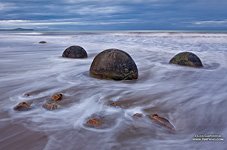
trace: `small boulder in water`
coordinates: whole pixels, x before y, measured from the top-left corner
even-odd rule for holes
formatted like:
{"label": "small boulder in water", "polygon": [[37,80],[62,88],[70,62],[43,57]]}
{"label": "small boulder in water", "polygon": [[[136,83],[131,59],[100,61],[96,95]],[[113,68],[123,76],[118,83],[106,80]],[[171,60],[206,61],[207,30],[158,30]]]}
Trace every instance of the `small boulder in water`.
{"label": "small boulder in water", "polygon": [[57,103],[53,102],[47,102],[45,103],[44,103],[42,107],[46,109],[52,111],[50,110],[55,110],[59,108],[59,105]]}
{"label": "small boulder in water", "polygon": [[135,118],[142,118],[143,116],[144,115],[140,113],[136,113],[132,116]]}
{"label": "small boulder in water", "polygon": [[153,120],[160,125],[169,128],[167,129],[175,130],[174,126],[166,119],[162,117],[161,117],[157,114],[153,114],[148,117],[152,120]]}
{"label": "small boulder in water", "polygon": [[199,57],[194,54],[195,53],[187,52],[183,52],[181,53],[180,53],[176,55],[171,59],[169,63],[174,64],[180,65],[182,66],[197,67],[203,67],[203,65]]}
{"label": "small boulder in water", "polygon": [[98,118],[91,118],[87,120],[86,125],[90,127],[100,127],[103,123],[102,119]]}
{"label": "small boulder in water", "polygon": [[29,97],[31,95],[29,93],[25,93],[24,96]]}
{"label": "small boulder in water", "polygon": [[19,111],[27,111],[31,109],[31,104],[27,102],[22,102],[20,103],[14,107],[14,110]]}
{"label": "small boulder in water", "polygon": [[120,102],[116,101],[110,101],[109,100],[108,105],[115,107],[120,107],[121,106]]}
{"label": "small boulder in water", "polygon": [[87,53],[84,48],[83,48],[79,46],[71,46],[66,49],[65,50],[62,55],[62,57],[71,58],[87,58]]}
{"label": "small boulder in water", "polygon": [[51,100],[55,101],[59,101],[62,100],[63,94],[59,93],[57,93],[51,96]]}
{"label": "small boulder in water", "polygon": [[48,42],[44,41],[41,41],[38,43],[42,44],[46,44]]}
{"label": "small boulder in water", "polygon": [[122,80],[130,80],[137,79],[138,77],[138,70],[136,65],[134,61],[129,54],[121,50],[115,49],[107,49],[97,55],[94,59],[90,67],[90,75],[93,77],[101,79],[105,79]]}

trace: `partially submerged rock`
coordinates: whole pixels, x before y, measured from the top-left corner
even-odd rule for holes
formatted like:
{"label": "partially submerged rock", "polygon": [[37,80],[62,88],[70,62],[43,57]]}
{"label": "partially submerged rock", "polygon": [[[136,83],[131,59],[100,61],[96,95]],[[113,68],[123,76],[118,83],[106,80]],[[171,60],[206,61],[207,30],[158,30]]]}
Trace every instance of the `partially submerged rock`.
{"label": "partially submerged rock", "polygon": [[57,93],[51,96],[51,100],[56,101],[61,101],[63,96],[63,94],[59,93]]}
{"label": "partially submerged rock", "polygon": [[71,46],[66,49],[65,50],[62,55],[62,57],[71,58],[87,58],[87,53],[84,48],[83,48],[80,46]]}
{"label": "partially submerged rock", "polygon": [[109,101],[108,104],[109,106],[123,108],[127,108],[128,106],[127,107],[127,102],[123,101]]}
{"label": "partially submerged rock", "polygon": [[13,108],[15,109],[13,110],[20,111],[27,111],[31,109],[31,104],[27,102],[21,102]]}
{"label": "partially submerged rock", "polygon": [[108,105],[115,107],[121,107],[121,103],[118,101],[110,101],[109,100]]}
{"label": "partially submerged rock", "polygon": [[100,118],[91,118],[87,120],[86,125],[90,127],[96,127],[94,128],[100,127],[103,123],[102,119]]}
{"label": "partially submerged rock", "polygon": [[134,61],[129,54],[121,50],[115,49],[107,49],[97,55],[94,59],[90,67],[90,75],[93,77],[101,79],[105,79],[122,80],[130,80],[137,79],[138,77],[138,70],[136,65]]}
{"label": "partially submerged rock", "polygon": [[160,125],[172,130],[175,130],[174,126],[166,119],[162,117],[161,117],[157,114],[153,114],[149,116],[150,119],[154,121]]}
{"label": "partially submerged rock", "polygon": [[126,109],[132,106],[133,102],[131,100],[125,99],[120,99],[122,100],[113,101],[111,100],[107,102],[107,104],[108,106],[117,107],[121,108]]}
{"label": "partially submerged rock", "polygon": [[53,102],[47,102],[45,103],[44,103],[42,107],[48,110],[55,110],[59,108],[59,105],[57,103]]}
{"label": "partially submerged rock", "polygon": [[194,54],[195,53],[187,52],[183,52],[181,53],[180,53],[176,55],[171,59],[169,63],[174,64],[180,65],[182,66],[197,67],[203,67],[203,65],[199,57]]}
{"label": "partially submerged rock", "polygon": [[132,116],[135,118],[142,118],[143,116],[143,114],[141,113],[136,113]]}
{"label": "partially submerged rock", "polygon": [[45,41],[41,41],[38,43],[43,44],[48,43]]}
{"label": "partially submerged rock", "polygon": [[24,96],[29,97],[31,95],[29,93],[25,93]]}

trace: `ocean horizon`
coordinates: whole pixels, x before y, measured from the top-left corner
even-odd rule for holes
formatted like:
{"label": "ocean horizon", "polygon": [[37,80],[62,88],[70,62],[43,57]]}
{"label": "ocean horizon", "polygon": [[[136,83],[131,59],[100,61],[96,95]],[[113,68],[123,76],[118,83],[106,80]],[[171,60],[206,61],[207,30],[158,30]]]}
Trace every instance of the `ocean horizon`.
{"label": "ocean horizon", "polygon": [[[27,29],[30,31],[26,31],[26,29],[25,27],[25,30],[6,29],[4,29],[0,30],[0,32],[66,32],[66,33],[73,32],[104,32],[124,32],[141,33],[227,33],[227,29],[223,29],[209,30],[123,30],[125,29],[119,30],[87,30],[69,30],[53,29],[46,29],[42,30],[38,29]],[[5,30],[7,31],[4,31]]]}

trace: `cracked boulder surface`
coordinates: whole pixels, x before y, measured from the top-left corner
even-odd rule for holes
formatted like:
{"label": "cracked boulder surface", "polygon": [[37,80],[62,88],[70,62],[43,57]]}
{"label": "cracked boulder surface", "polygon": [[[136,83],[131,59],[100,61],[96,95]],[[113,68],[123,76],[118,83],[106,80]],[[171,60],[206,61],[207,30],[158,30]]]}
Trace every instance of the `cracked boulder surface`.
{"label": "cracked boulder surface", "polygon": [[138,78],[138,70],[136,65],[134,61],[129,54],[121,50],[117,49],[107,49],[98,54],[94,59],[91,65],[90,70],[90,75],[93,77],[101,79],[120,80],[133,80]]}

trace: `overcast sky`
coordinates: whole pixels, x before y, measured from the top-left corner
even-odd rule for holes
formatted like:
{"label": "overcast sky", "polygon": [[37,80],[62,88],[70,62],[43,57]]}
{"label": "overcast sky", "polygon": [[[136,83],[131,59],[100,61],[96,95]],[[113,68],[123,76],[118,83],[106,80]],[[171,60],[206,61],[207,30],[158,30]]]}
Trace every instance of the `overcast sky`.
{"label": "overcast sky", "polygon": [[0,0],[0,28],[16,28],[20,27],[27,28],[31,28],[43,30],[111,30],[185,30],[189,29],[192,30],[223,30],[227,29],[227,0],[51,0]]}

